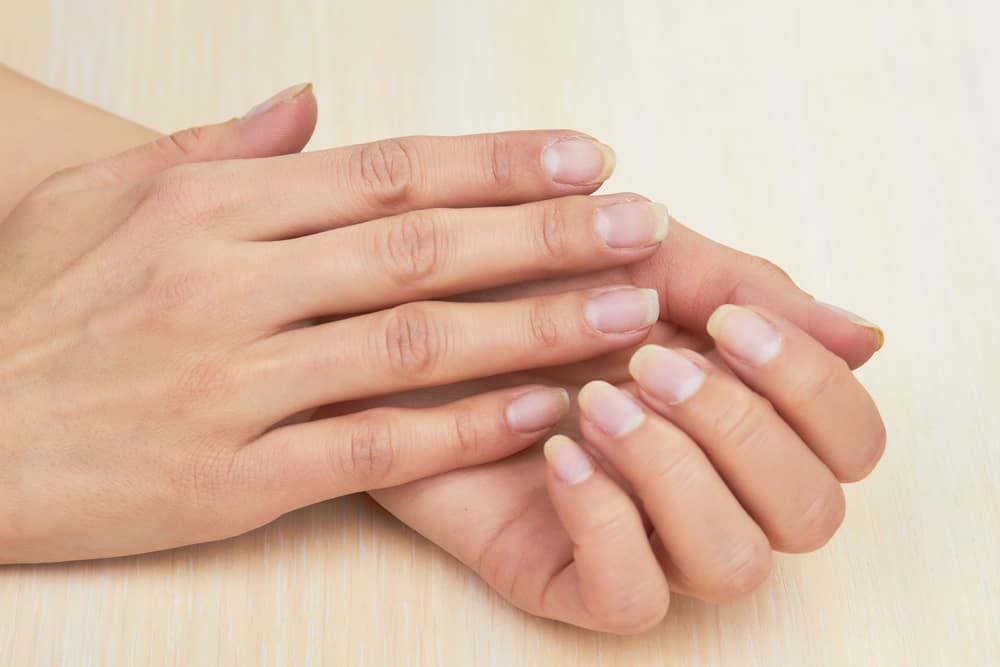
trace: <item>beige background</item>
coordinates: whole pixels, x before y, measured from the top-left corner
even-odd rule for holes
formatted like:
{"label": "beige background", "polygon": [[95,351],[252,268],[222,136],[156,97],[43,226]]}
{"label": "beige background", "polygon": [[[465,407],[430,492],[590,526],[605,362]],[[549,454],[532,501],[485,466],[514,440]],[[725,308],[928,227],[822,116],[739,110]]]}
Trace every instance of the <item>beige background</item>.
{"label": "beige background", "polygon": [[458,0],[263,2],[244,1],[0,0],[0,60],[56,87],[161,130],[236,115],[284,85],[312,79],[322,109],[314,148],[410,133],[451,133],[525,127],[568,126],[593,133],[616,147],[621,165],[608,190],[631,189],[668,202],[674,215],[703,232],[777,261],[818,297],[850,307],[884,325],[888,346],[861,374],[882,407],[891,437],[885,461],[869,480],[848,490],[849,519],[829,547],[810,556],[782,557],[769,584],[746,602],[718,607],[678,599],[663,625],[637,638],[602,636],[530,617],[504,603],[463,567],[362,498],[343,499],[295,513],[264,529],[226,542],[113,561],[0,569],[0,665],[578,665],[983,665],[1000,663],[1000,395],[993,381],[1000,372],[1000,261],[1000,3],[896,0],[717,2],[574,0],[488,3]]}

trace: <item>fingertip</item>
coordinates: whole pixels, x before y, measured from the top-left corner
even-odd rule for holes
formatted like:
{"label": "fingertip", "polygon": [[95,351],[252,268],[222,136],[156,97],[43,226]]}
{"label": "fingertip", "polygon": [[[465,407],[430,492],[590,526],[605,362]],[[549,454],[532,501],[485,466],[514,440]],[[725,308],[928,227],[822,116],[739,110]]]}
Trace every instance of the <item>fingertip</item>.
{"label": "fingertip", "polygon": [[563,418],[568,412],[570,404],[569,393],[563,387],[536,387],[519,394],[509,402],[504,412],[505,420],[512,431],[519,434],[536,434],[540,431],[551,428]]}
{"label": "fingertip", "polygon": [[617,160],[614,150],[609,146],[589,136],[579,134],[570,136],[558,137],[543,147],[540,157],[542,169],[554,183],[562,185],[585,186],[597,186],[606,181],[614,171]]}
{"label": "fingertip", "polygon": [[590,478],[596,470],[592,459],[576,442],[564,435],[555,435],[547,440],[543,447],[543,453],[548,465],[558,480],[569,486],[578,484]]}

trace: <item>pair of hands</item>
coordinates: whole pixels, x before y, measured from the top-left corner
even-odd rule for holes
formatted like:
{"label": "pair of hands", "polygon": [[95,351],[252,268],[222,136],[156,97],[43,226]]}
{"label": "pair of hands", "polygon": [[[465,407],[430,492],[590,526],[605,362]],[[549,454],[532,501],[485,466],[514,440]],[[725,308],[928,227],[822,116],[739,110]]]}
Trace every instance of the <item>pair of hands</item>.
{"label": "pair of hands", "polygon": [[[602,630],[635,631],[657,622],[666,609],[669,589],[715,600],[746,592],[767,576],[771,549],[815,549],[833,533],[844,510],[839,481],[862,477],[879,457],[885,436],[876,409],[847,368],[861,364],[880,346],[880,333],[862,321],[814,302],[771,265],[712,243],[671,220],[667,237],[665,210],[634,194],[585,198],[611,173],[611,151],[577,132],[529,132],[446,139],[412,138],[300,155],[316,118],[315,99],[302,87],[287,91],[241,120],[177,134],[107,160],[56,174],[31,193],[0,226],[0,388],[4,493],[0,499],[0,560],[14,562],[100,557],[153,550],[236,535],[303,505],[362,490],[475,569],[505,596],[531,612]],[[553,427],[586,438],[603,467],[565,437],[549,442],[547,467],[534,444]],[[604,382],[586,386],[575,415],[564,393],[597,376],[623,387],[633,399]],[[680,354],[647,347],[628,366],[631,350],[645,341],[688,350]],[[754,306],[719,310],[705,335],[708,317],[726,302]]]}

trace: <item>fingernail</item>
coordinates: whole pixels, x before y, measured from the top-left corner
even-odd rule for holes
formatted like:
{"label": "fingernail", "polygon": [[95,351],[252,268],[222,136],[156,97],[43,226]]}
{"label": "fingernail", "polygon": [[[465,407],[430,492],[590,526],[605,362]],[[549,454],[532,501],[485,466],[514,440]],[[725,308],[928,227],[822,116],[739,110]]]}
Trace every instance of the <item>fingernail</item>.
{"label": "fingernail", "polygon": [[876,338],[876,350],[881,349],[884,343],[884,332],[879,326],[860,316],[852,312],[837,306],[817,300],[813,301],[818,305],[844,317],[855,324],[872,330]]}
{"label": "fingernail", "polygon": [[588,138],[574,137],[567,139],[559,140],[545,147],[542,154],[542,164],[544,169],[556,183],[575,185],[585,185],[602,183],[610,176],[615,166],[615,154],[609,146]]}
{"label": "fingernail", "polygon": [[263,114],[271,110],[280,104],[291,100],[306,91],[311,85],[311,83],[302,83],[290,87],[283,90],[252,108],[245,114],[244,118],[252,118]]}
{"label": "fingernail", "polygon": [[666,404],[671,405],[680,403],[692,396],[703,384],[706,375],[699,367],[683,355],[673,350],[654,345],[646,345],[639,349],[632,357],[629,364],[630,375],[638,382],[642,389]]}
{"label": "fingernail", "polygon": [[629,287],[610,290],[591,298],[585,306],[585,319],[596,330],[603,333],[624,333],[636,331],[649,327],[657,320],[659,313],[659,299],[657,290],[633,288]]}
{"label": "fingernail", "polygon": [[781,338],[777,331],[765,320],[753,311],[746,308],[729,304],[725,304],[717,308],[710,317],[707,324],[708,332],[718,344],[736,356],[753,365],[765,363],[777,355],[781,346]]}
{"label": "fingernail", "polygon": [[665,205],[657,203],[640,201],[618,204],[598,209],[595,213],[595,226],[598,233],[608,246],[615,248],[639,248],[662,241],[668,234],[668,213]]}
{"label": "fingernail", "polygon": [[578,401],[582,413],[603,432],[614,438],[620,438],[636,430],[645,419],[645,413],[634,401],[623,392],[609,383],[601,381],[593,381],[583,387],[578,396]]}
{"label": "fingernail", "polygon": [[558,422],[568,411],[570,401],[567,391],[561,388],[541,388],[530,391],[515,398],[507,407],[505,413],[506,420],[509,426],[513,431],[521,433],[531,433],[550,428]]}
{"label": "fingernail", "polygon": [[557,435],[549,439],[543,447],[544,456],[552,467],[557,477],[564,482],[571,485],[579,483],[589,478],[594,473],[594,464],[588,455],[573,441],[565,436]]}

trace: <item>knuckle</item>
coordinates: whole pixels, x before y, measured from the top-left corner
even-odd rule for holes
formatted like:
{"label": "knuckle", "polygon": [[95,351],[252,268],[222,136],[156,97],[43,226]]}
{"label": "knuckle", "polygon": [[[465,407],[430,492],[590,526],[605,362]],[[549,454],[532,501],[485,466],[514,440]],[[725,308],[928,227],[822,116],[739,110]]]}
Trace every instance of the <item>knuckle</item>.
{"label": "knuckle", "polygon": [[489,182],[497,189],[501,191],[506,191],[510,189],[513,183],[514,172],[513,167],[513,148],[509,140],[502,135],[494,134],[486,134],[484,138],[484,147],[486,170]]}
{"label": "knuckle", "polygon": [[392,425],[386,417],[374,414],[370,414],[359,421],[351,432],[348,443],[338,442],[328,449],[333,455],[332,468],[332,489],[343,485],[343,477],[348,477],[364,487],[375,488],[390,478],[396,462],[395,440]]}
{"label": "knuckle", "polygon": [[797,383],[793,381],[788,394],[792,398],[791,409],[796,411],[808,406],[825,401],[836,389],[840,381],[850,373],[848,366],[844,360],[832,354],[827,354],[828,360],[814,373],[805,372]]}
{"label": "knuckle", "polygon": [[[718,272],[705,287],[711,287],[712,282],[725,286],[725,301],[729,303],[753,303],[762,287],[774,282],[783,283],[798,290],[790,276],[778,265],[767,259],[759,256],[739,254],[727,269]],[[712,294],[712,290],[708,288],[707,293]]]}
{"label": "knuckle", "polygon": [[529,344],[546,348],[554,348],[558,346],[561,338],[560,331],[551,307],[546,307],[545,301],[539,301],[531,306],[527,312],[528,324],[527,328],[530,336]]}
{"label": "knuckle", "polygon": [[232,466],[234,458],[231,450],[216,443],[198,442],[195,446],[179,454],[179,463],[167,466],[168,476],[172,478],[171,487],[187,497],[191,506],[200,513],[218,514],[226,504],[225,499],[232,487]]}
{"label": "knuckle", "polygon": [[759,274],[784,281],[791,282],[791,279],[785,270],[770,260],[760,256],[752,255],[748,255],[747,260],[753,271]]}
{"label": "knuckle", "polygon": [[563,262],[567,258],[568,250],[568,235],[567,222],[564,208],[560,200],[550,200],[539,204],[539,222],[537,226],[537,244],[540,253],[546,260],[557,263]]}
{"label": "knuckle", "polygon": [[211,302],[211,294],[216,288],[216,278],[212,276],[210,271],[201,266],[197,262],[177,256],[163,257],[153,265],[141,296],[148,312],[172,321],[186,321],[189,316],[200,317]]}
{"label": "knuckle", "polygon": [[726,443],[730,446],[736,446],[753,441],[761,435],[763,424],[763,416],[765,409],[771,409],[763,404],[765,400],[747,392],[743,392],[741,397],[728,401],[718,414],[714,416],[711,427],[713,435],[721,442]]}
{"label": "knuckle", "polygon": [[443,357],[446,337],[426,306],[414,304],[408,304],[393,308],[388,313],[383,339],[384,356],[391,371],[409,380],[424,380],[432,376],[439,360]]}
{"label": "knuckle", "polygon": [[176,382],[175,393],[176,399],[190,405],[201,405],[208,401],[230,395],[235,383],[234,373],[226,361],[218,359],[202,359],[183,365],[180,370]]}
{"label": "knuckle", "polygon": [[410,191],[414,176],[413,150],[406,139],[386,139],[362,145],[354,155],[352,174],[361,187],[383,205],[395,205],[405,200]]}
{"label": "knuckle", "polygon": [[455,415],[452,428],[459,461],[478,461],[482,459],[483,455],[488,449],[488,438],[480,426],[480,422],[473,413],[467,410],[462,410]]}
{"label": "knuckle", "polygon": [[140,185],[141,198],[132,212],[131,219],[145,221],[154,220],[158,222],[169,221],[176,225],[184,225],[200,217],[200,208],[203,198],[198,178],[194,178],[189,167],[185,166],[168,168],[145,183],[144,191]]}
{"label": "knuckle", "polygon": [[816,493],[799,515],[796,528],[793,533],[782,546],[782,550],[799,553],[813,551],[820,548],[830,540],[842,523],[845,516],[846,504],[843,492],[839,484],[831,484],[830,488]]}
{"label": "knuckle", "polygon": [[203,145],[205,134],[204,128],[198,127],[192,127],[157,138],[153,144],[156,149],[171,163],[197,158]]}
{"label": "knuckle", "polygon": [[86,167],[75,166],[61,169],[52,173],[47,176],[28,194],[28,198],[41,198],[54,196],[70,190],[75,183],[77,183],[82,172]]}
{"label": "knuckle", "polygon": [[692,484],[697,481],[700,469],[703,463],[695,446],[672,449],[666,454],[660,450],[654,450],[652,455],[648,457],[643,470],[648,471],[648,477],[643,480],[642,486],[647,489],[655,489],[670,488],[679,494],[684,489],[692,488]]}
{"label": "knuckle", "polygon": [[769,544],[764,540],[732,542],[717,553],[707,593],[715,601],[727,601],[742,598],[756,590],[769,576],[772,566],[772,554]]}
{"label": "knuckle", "polygon": [[437,270],[444,254],[443,244],[444,240],[437,214],[429,211],[407,213],[389,224],[385,242],[387,247],[387,252],[383,254],[389,265],[387,269],[388,273],[398,285],[411,287],[433,275]]}

